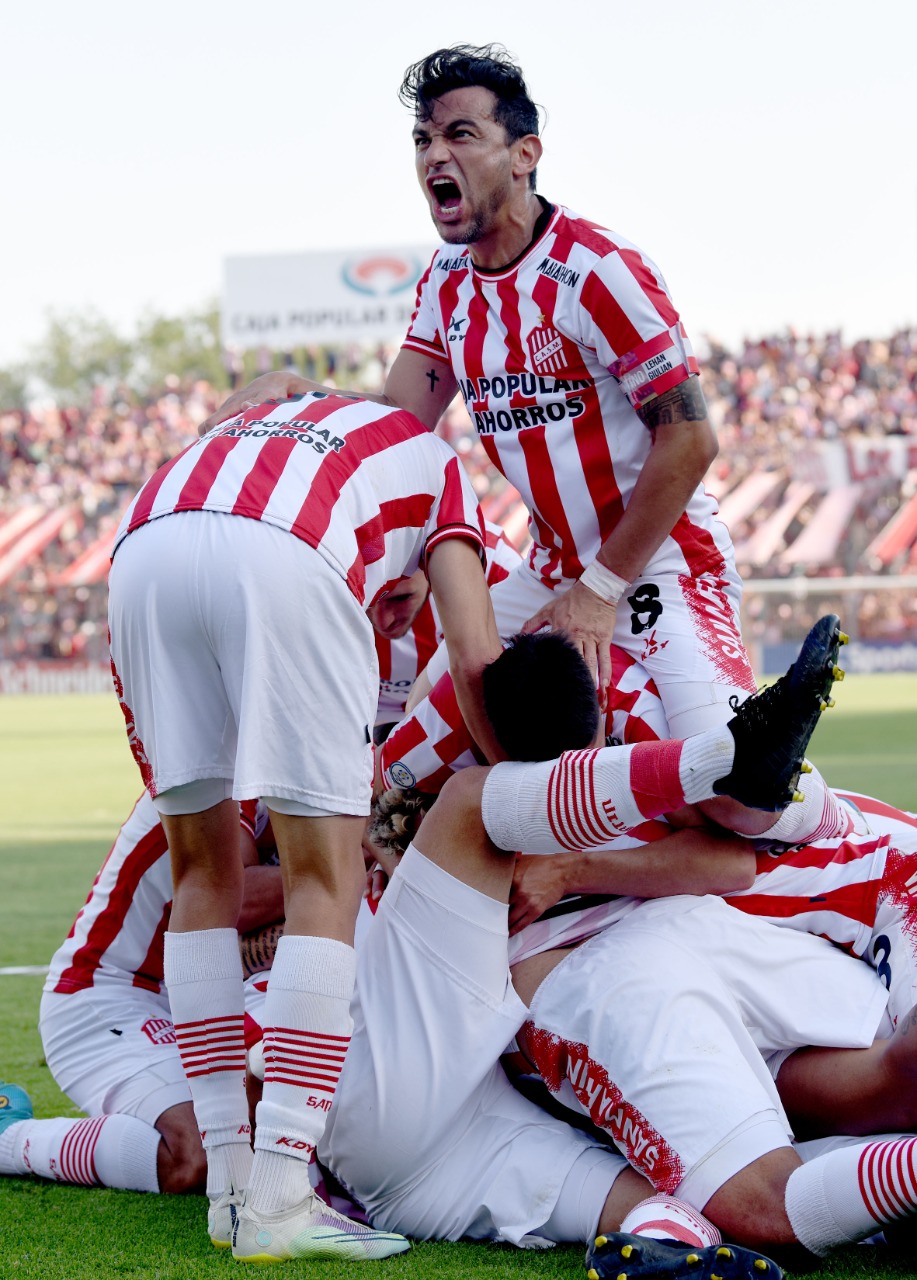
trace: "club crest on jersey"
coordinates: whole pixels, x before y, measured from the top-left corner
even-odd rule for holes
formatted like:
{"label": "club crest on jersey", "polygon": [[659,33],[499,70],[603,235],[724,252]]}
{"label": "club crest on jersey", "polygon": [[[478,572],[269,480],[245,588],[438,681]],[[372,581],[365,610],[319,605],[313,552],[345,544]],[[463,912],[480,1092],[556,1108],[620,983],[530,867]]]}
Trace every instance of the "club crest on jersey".
{"label": "club crest on jersey", "polygon": [[165,1018],[150,1018],[143,1024],[141,1031],[156,1045],[176,1044],[176,1036],[173,1023]]}
{"label": "club crest on jersey", "polygon": [[565,372],[567,368],[567,361],[562,337],[555,329],[547,324],[533,330],[528,337],[528,346],[533,368],[537,374],[551,373],[556,374]]}

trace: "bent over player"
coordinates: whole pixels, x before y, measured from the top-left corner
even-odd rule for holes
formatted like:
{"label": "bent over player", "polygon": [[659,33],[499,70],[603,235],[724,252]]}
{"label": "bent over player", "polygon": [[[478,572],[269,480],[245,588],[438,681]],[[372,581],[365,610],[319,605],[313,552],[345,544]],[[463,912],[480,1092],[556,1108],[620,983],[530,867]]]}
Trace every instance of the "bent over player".
{"label": "bent over player", "polygon": [[[354,979],[353,932],[364,876],[361,841],[372,778],[371,730],[379,687],[372,631],[364,610],[389,586],[424,563],[450,648],[459,696],[488,751],[499,757],[479,702],[480,671],[500,650],[481,562],[481,513],[457,456],[410,415],[351,398],[314,393],[279,404],[263,404],[224,422],[156,472],[129,507],[116,536],[110,585],[112,667],[132,749],[167,834],[176,891],[163,957],[176,1034],[208,1160],[211,1239],[231,1242],[236,1258],[265,1263],[296,1256],[381,1257],[408,1248],[406,1240],[350,1222],[314,1201],[306,1166],[331,1105],[351,1033],[349,1005]],[[284,881],[286,931],[277,952],[266,1012],[266,1076],[252,1164],[244,1083],[243,991],[235,927],[241,892],[241,864],[235,853],[236,800],[261,796],[269,809]]]}

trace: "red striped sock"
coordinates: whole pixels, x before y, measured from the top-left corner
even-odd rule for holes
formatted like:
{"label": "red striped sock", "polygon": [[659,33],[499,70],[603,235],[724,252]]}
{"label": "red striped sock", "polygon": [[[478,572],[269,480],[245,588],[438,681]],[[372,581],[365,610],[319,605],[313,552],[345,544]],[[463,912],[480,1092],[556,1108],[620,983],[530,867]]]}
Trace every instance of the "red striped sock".
{"label": "red striped sock", "polygon": [[822,1257],[833,1246],[862,1239],[875,1233],[876,1227],[916,1213],[917,1209],[917,1138],[903,1137],[865,1143],[857,1142],[817,1157],[793,1171],[788,1181],[786,1191],[787,1214],[799,1241],[812,1252]]}

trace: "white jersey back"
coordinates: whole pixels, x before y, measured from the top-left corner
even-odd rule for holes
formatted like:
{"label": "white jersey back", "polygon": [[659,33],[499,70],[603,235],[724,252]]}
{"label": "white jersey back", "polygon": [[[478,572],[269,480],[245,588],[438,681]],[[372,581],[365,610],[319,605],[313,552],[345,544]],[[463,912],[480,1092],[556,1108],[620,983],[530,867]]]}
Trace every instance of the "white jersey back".
{"label": "white jersey back", "polygon": [[[540,237],[521,259],[500,273],[475,269],[467,247],[444,245],[438,250],[418,288],[417,305],[403,347],[449,362],[488,457],[518,490],[529,509],[533,545],[528,564],[548,584],[578,578],[621,518],[651,448],[651,436],[634,409],[697,372],[696,359],[658,268],[632,243],[558,206]],[[728,531],[716,517],[716,502],[699,485],[682,516],[643,571],[719,575],[734,553]]]}
{"label": "white jersey back", "polygon": [[161,468],[145,484],[127,510],[115,537],[115,550],[126,535],[148,521],[184,511],[206,510],[266,521],[291,533],[313,546],[346,581],[360,603],[367,606],[401,577],[413,573],[440,539],[459,535],[472,539],[483,554],[481,518],[472,486],[455,452],[408,413],[354,398],[313,393],[276,404],[262,404],[224,421]]}

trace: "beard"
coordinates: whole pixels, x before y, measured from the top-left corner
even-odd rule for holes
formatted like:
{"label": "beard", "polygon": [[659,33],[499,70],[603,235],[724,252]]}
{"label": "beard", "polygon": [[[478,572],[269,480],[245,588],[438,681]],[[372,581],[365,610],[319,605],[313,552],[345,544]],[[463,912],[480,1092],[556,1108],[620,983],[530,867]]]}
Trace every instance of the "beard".
{"label": "beard", "polygon": [[441,226],[433,217],[434,223],[443,241],[449,244],[476,244],[492,232],[496,223],[497,215],[502,207],[504,198],[502,193],[490,192],[483,205],[471,213],[465,224]]}

